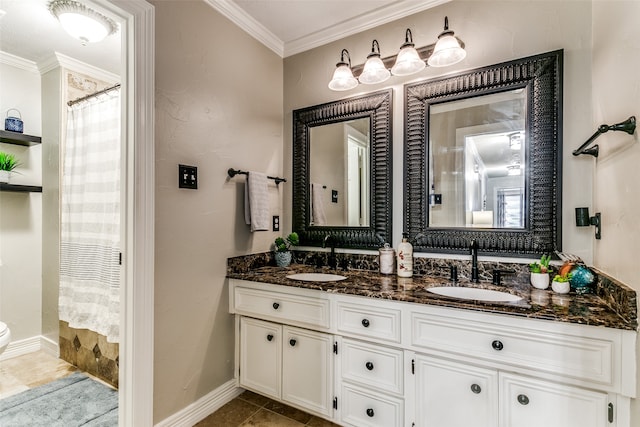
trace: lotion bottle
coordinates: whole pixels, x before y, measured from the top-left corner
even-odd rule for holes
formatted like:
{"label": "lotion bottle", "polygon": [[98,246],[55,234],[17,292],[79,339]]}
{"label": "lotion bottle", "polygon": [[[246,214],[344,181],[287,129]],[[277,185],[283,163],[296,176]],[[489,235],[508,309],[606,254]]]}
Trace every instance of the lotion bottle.
{"label": "lotion bottle", "polygon": [[403,232],[403,238],[401,243],[399,244],[397,254],[397,275],[400,277],[412,277],[413,273],[413,249],[412,245],[408,241],[408,234]]}

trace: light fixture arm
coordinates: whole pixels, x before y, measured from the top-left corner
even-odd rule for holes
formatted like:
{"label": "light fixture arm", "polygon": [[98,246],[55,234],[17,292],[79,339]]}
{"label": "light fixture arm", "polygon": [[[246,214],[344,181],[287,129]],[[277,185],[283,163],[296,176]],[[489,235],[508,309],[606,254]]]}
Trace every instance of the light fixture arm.
{"label": "light fixture arm", "polygon": [[573,151],[573,155],[577,156],[581,154],[588,154],[597,158],[599,153],[599,147],[597,144],[589,148],[587,148],[590,144],[602,134],[611,130],[614,131],[623,131],[631,135],[635,132],[636,126],[636,120],[635,116],[632,116],[623,122],[611,125],[602,124],[590,138],[577,149]]}
{"label": "light fixture arm", "polygon": [[[350,55],[347,49],[342,49],[341,54],[341,59],[337,66],[342,65],[347,65],[350,69],[351,67],[351,62]],[[344,57],[345,57],[345,53],[348,60],[348,62],[345,62]]]}
{"label": "light fixture arm", "polygon": [[[380,47],[378,42],[375,38],[372,43],[372,47],[371,52],[368,56],[368,57],[375,56],[380,56]],[[377,52],[376,50],[377,48]]]}

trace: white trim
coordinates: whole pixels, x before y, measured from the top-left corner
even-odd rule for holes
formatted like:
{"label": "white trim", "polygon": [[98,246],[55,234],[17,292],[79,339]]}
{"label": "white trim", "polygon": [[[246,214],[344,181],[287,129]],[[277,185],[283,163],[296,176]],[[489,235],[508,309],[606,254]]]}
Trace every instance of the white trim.
{"label": "white trim", "polygon": [[11,66],[31,72],[38,73],[38,68],[37,64],[33,61],[28,60],[6,52],[0,50],[0,63]]}
{"label": "white trim", "polygon": [[125,179],[122,186],[125,199],[123,255],[123,283],[121,296],[119,404],[119,426],[124,427],[153,426],[154,342],[154,202],[155,183],[154,120],[155,8],[144,0],[84,0],[93,7],[102,8],[101,12],[106,12],[121,24],[124,72],[122,76],[123,112],[122,120],[123,132],[123,148]]}
{"label": "white trim", "polygon": [[43,336],[40,335],[18,341],[10,342],[6,349],[0,356],[0,361],[9,359],[42,350],[48,354],[55,357],[59,357],[59,348],[57,343]]}
{"label": "white trim", "polygon": [[85,74],[101,80],[113,83],[120,82],[120,76],[83,62],[73,58],[57,52],[55,52],[37,64],[41,75],[59,67],[65,68],[69,70]]}
{"label": "white trim", "polygon": [[426,0],[419,2],[412,0],[396,2],[359,16],[348,20],[292,41],[282,41],[265,27],[232,1],[228,0],[203,0],[257,40],[283,58],[312,49],[349,36],[378,26],[437,6],[452,1],[450,0]]}
{"label": "white trim", "polygon": [[216,411],[225,404],[229,402],[241,394],[245,390],[238,386],[237,378],[227,382],[183,409],[155,425],[155,427],[190,427],[194,425]]}
{"label": "white trim", "polygon": [[225,0],[204,0],[204,2],[210,5],[224,16],[257,40],[283,58],[284,52],[284,43],[275,35],[241,8],[231,1]]}

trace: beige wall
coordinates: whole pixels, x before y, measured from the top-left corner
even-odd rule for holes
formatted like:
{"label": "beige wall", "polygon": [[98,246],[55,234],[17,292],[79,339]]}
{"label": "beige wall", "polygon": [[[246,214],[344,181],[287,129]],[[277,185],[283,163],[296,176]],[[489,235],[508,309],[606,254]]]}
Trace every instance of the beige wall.
{"label": "beige wall", "polygon": [[[201,1],[152,1],[156,9],[156,196],[154,419],[158,423],[233,378],[234,339],[233,320],[228,313],[227,286],[225,278],[227,257],[269,250],[273,239],[281,233],[265,232],[250,233],[243,221],[243,175],[228,181],[226,172],[229,167],[266,172],[270,175],[282,175],[283,104],[282,59]],[[198,190],[177,189],[178,163],[198,166]],[[272,214],[282,215],[280,192],[289,182],[276,187],[273,183],[269,188]]]}
{"label": "beige wall", "polygon": [[[393,132],[393,246],[397,247],[402,230],[403,115],[404,111],[403,84],[509,60],[563,48],[565,52],[564,108],[563,199],[563,249],[581,256],[590,263],[593,243],[592,235],[576,229],[573,218],[573,209],[577,206],[590,205],[592,200],[591,187],[592,166],[574,159],[570,152],[592,133],[591,112],[591,25],[591,4],[585,1],[537,1],[533,2],[509,1],[454,1],[321,47],[286,58],[284,70],[284,99],[285,129],[291,129],[292,121],[291,110],[389,87],[394,89]],[[450,28],[465,42],[468,55],[464,62],[442,69],[428,68],[416,75],[407,78],[393,77],[381,85],[361,86],[347,92],[332,92],[327,87],[342,48],[349,49],[353,65],[362,64],[370,50],[372,39],[378,39],[383,57],[395,54],[404,40],[405,28],[411,28],[416,46],[423,46],[434,42],[442,29],[445,14],[449,17]],[[284,158],[286,175],[291,175],[291,157],[292,137],[290,132],[285,132]],[[288,186],[285,190],[285,213],[291,210],[291,197]],[[285,225],[290,228],[290,217]]]}
{"label": "beige wall", "polygon": [[[6,323],[12,331],[12,342],[39,336],[41,332],[41,291],[42,287],[41,268],[42,194],[36,193],[24,193],[0,192],[0,320]],[[35,66],[22,68],[6,64],[0,63],[0,111],[2,115],[1,125],[4,130],[4,118],[9,108],[16,108],[20,111],[24,124],[24,133],[37,136],[41,135],[40,76]],[[42,185],[41,162],[42,144],[29,147],[0,143],[0,151],[15,154],[21,164],[11,182],[17,184]],[[10,114],[18,116],[14,111]]]}
{"label": "beige wall", "polygon": [[[595,165],[594,200],[589,213],[602,212],[602,239],[595,241],[594,265],[640,292],[640,270],[638,266],[640,251],[640,191],[637,186],[640,181],[640,157],[639,130],[633,136],[622,132],[610,132],[600,136],[597,141],[600,147],[600,154],[596,162],[591,158],[580,159],[585,163]],[[640,3],[636,1],[619,1],[613,2],[595,1],[593,5],[593,50],[592,67],[593,81],[592,117],[591,128],[593,132],[601,123],[613,124],[624,120],[633,115],[640,119],[640,34]],[[637,398],[632,405],[633,425],[640,425],[640,402]],[[588,227],[584,232],[592,236],[594,227]],[[640,354],[640,343],[636,354]]]}

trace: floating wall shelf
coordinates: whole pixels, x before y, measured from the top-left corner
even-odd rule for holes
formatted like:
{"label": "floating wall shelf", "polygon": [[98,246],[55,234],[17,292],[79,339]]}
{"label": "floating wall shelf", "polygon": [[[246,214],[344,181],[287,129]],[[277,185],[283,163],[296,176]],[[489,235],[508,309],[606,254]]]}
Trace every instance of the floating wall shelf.
{"label": "floating wall shelf", "polygon": [[14,184],[0,183],[0,191],[19,192],[42,192],[42,186],[20,185]]}
{"label": "floating wall shelf", "polygon": [[28,135],[10,131],[0,130],[0,142],[5,143],[17,145],[28,146],[36,145],[41,143],[41,137],[37,136]]}

